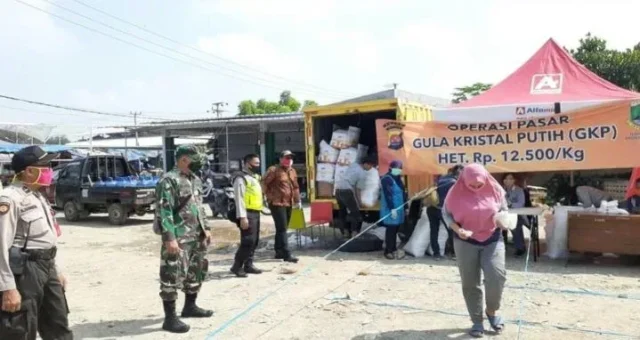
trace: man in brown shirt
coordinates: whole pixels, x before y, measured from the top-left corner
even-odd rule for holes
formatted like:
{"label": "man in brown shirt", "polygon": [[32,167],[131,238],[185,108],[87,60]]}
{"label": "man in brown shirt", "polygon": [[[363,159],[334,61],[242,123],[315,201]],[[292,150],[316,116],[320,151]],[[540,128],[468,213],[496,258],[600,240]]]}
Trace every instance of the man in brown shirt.
{"label": "man in brown shirt", "polygon": [[280,163],[269,168],[262,181],[263,191],[266,195],[266,199],[273,218],[276,230],[275,241],[275,258],[294,263],[298,262],[297,258],[293,256],[288,248],[287,229],[293,206],[301,207],[300,192],[295,169],[292,167],[294,154],[290,150],[285,150],[280,155]]}

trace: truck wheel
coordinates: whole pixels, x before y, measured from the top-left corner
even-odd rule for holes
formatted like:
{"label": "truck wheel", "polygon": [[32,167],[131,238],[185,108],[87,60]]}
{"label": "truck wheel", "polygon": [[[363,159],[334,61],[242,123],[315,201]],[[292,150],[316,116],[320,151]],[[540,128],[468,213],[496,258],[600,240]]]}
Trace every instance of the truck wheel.
{"label": "truck wheel", "polygon": [[128,214],[123,205],[122,205],[118,203],[114,203],[108,206],[108,214],[109,222],[113,225],[124,225],[128,217]]}
{"label": "truck wheel", "polygon": [[67,221],[74,222],[78,221],[80,218],[80,213],[76,205],[73,201],[67,201],[64,205],[64,212],[65,218]]}

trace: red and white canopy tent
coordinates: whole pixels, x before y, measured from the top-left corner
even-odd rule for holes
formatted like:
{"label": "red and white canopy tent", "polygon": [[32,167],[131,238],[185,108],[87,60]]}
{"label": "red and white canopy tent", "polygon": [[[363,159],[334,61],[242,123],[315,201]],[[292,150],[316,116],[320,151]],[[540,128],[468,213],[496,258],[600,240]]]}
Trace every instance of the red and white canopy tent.
{"label": "red and white canopy tent", "polygon": [[434,109],[434,120],[456,122],[485,122],[508,121],[565,112],[610,101],[629,99],[640,99],[640,94],[619,87],[601,78],[576,61],[552,39],[549,39],[530,59],[504,80],[485,92],[464,102],[445,108]]}

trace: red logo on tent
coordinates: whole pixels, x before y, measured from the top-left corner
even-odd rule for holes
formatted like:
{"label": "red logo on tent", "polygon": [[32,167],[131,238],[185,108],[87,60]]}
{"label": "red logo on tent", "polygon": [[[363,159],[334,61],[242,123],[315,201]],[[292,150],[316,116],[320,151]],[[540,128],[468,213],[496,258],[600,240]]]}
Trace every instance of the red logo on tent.
{"label": "red logo on tent", "polygon": [[533,94],[557,94],[562,93],[563,78],[563,74],[536,74],[532,77],[530,93]]}

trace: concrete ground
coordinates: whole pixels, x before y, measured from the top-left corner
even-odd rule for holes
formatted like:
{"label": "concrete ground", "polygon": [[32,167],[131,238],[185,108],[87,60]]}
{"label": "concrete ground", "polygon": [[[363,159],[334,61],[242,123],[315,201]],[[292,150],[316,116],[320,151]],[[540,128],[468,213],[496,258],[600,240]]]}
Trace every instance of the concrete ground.
{"label": "concrete ground", "polygon": [[[462,297],[457,269],[453,260],[435,261],[429,258],[386,261],[379,252],[360,254],[338,253],[324,260],[327,249],[300,249],[295,252],[302,260],[293,266],[272,259],[273,251],[264,246],[258,253],[258,265],[267,272],[241,280],[228,274],[238,236],[235,226],[224,220],[213,220],[215,243],[209,254],[210,272],[200,295],[199,304],[217,311],[213,318],[187,321],[193,329],[183,336],[161,332],[162,308],[158,293],[159,237],[152,233],[151,216],[131,220],[127,226],[111,227],[104,216],[97,215],[79,223],[68,223],[60,216],[64,234],[60,246],[61,265],[69,279],[68,296],[71,311],[70,320],[77,339],[359,339],[466,339],[465,332],[470,325]],[[487,333],[488,338],[515,339],[625,339],[640,335],[640,267],[604,261],[598,264],[569,264],[549,260],[531,261],[525,273],[525,259],[512,257],[510,252],[508,262],[508,280],[501,313],[508,321],[506,331],[500,337]],[[263,220],[263,237],[274,233],[270,218],[265,216]]]}

